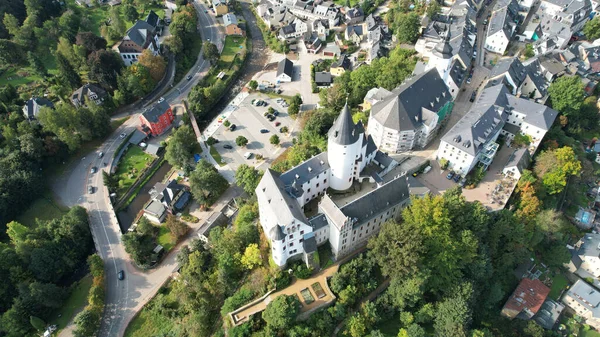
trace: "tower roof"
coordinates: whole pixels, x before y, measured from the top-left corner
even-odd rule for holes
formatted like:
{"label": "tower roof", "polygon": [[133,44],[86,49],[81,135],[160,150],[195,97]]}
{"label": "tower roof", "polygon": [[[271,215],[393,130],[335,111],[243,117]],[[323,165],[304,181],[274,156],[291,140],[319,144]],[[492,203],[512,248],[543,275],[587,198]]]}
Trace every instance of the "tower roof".
{"label": "tower roof", "polygon": [[328,138],[337,144],[342,145],[347,145],[354,144],[359,138],[360,134],[359,130],[356,130],[356,126],[353,121],[350,111],[346,103],[340,114],[330,129],[328,133]]}
{"label": "tower roof", "polygon": [[450,30],[448,29],[443,39],[443,40],[436,44],[434,48],[433,53],[434,55],[442,58],[447,59],[452,57],[452,52],[453,50],[450,44]]}

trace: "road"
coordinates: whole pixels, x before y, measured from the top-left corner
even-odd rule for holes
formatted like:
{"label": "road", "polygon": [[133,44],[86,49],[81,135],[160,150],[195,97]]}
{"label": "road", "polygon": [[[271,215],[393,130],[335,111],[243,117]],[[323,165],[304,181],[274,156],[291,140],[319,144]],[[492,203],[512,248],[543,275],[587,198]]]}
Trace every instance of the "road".
{"label": "road", "polygon": [[[97,250],[105,263],[106,291],[106,305],[99,336],[122,336],[129,322],[145,303],[149,301],[171,274],[176,266],[175,250],[168,255],[158,268],[146,272],[138,270],[131,262],[121,243],[121,234],[119,226],[108,197],[108,193],[102,183],[102,170],[108,170],[112,164],[112,158],[116,149],[122,141],[119,134],[134,132],[139,122],[137,115],[142,111],[137,109],[123,113],[123,115],[134,115],[116,130],[96,151],[88,154],[70,168],[66,169],[62,177],[54,181],[53,190],[62,204],[69,206],[79,205],[85,207],[88,211],[92,233]],[[192,75],[192,80],[184,79],[173,87],[164,97],[172,105],[180,103],[187,95],[191,89],[207,72],[210,65],[200,54],[195,64],[187,75]],[[224,43],[223,27],[218,26],[214,17],[205,12],[205,5],[194,2],[199,17],[198,27],[203,39],[209,38],[221,51]],[[72,325],[62,331],[61,336],[72,336]],[[125,270],[125,280],[119,281],[116,274],[121,270]],[[94,174],[90,173],[91,167],[97,167],[101,170]],[[87,186],[93,186],[94,191],[91,195],[87,193]],[[103,158],[99,157],[99,152],[103,152]]]}

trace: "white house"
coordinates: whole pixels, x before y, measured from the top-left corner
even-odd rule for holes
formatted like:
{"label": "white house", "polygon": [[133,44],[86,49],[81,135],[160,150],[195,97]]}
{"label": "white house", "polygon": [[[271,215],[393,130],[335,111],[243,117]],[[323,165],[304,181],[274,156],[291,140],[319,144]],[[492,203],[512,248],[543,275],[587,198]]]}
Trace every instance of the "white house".
{"label": "white house", "polygon": [[436,69],[430,70],[410,79],[392,91],[391,95],[376,103],[372,106],[368,124],[368,132],[377,147],[385,152],[397,153],[425,147],[436,134],[440,124],[444,119],[451,112],[453,101],[449,91]]}
{"label": "white house", "polygon": [[291,82],[293,77],[293,64],[289,59],[285,58],[283,60],[278,63],[277,73],[276,76],[276,80],[279,82]]}
{"label": "white house", "polygon": [[308,32],[308,27],[307,23],[302,20],[296,17],[291,23],[287,25],[282,27],[279,31],[279,36],[278,34],[279,39],[284,40],[290,40],[295,39],[301,37]]}
{"label": "white house", "polygon": [[600,277],[600,234],[588,233],[576,243],[574,247],[569,247],[577,263],[573,263],[577,268],[571,272],[577,272],[577,270],[582,270],[596,278]]}
{"label": "white house", "polygon": [[571,286],[563,297],[562,302],[572,309],[578,315],[584,318],[587,324],[588,324],[596,329],[600,329],[600,291],[584,281],[580,279],[572,286]]}
{"label": "white house", "polygon": [[504,54],[508,46],[508,44],[512,38],[520,21],[519,14],[519,6],[515,0],[500,0],[495,4],[489,23],[485,41],[485,49],[491,52],[499,54]]}
{"label": "white house", "polygon": [[[349,108],[345,106],[329,131],[327,152],[322,153],[281,174],[270,170],[266,171],[256,189],[261,224],[270,242],[273,261],[280,267],[284,267],[289,259],[303,258],[306,263],[310,265],[318,246],[330,242],[335,259],[344,256],[365,243],[368,238],[379,231],[381,224],[393,217],[409,202],[409,189],[405,176],[398,177],[384,184],[379,173],[362,174],[363,169],[369,165],[374,165],[374,172],[388,173],[385,164],[392,165],[396,162],[378,151],[371,138],[365,135],[362,123],[354,124]],[[363,180],[378,181],[377,188],[347,203],[337,205],[326,193],[328,188],[344,192],[350,188],[354,182]],[[318,208],[320,213],[310,218],[305,217],[304,206],[315,198],[321,198]],[[378,154],[381,158],[378,162],[375,158]]]}
{"label": "white house", "polygon": [[42,107],[48,107],[52,109],[54,108],[54,104],[46,98],[38,97],[33,97],[27,101],[22,109],[25,117],[30,121],[35,120],[40,111]]}
{"label": "white house", "polygon": [[154,27],[147,22],[146,21],[138,20],[126,33],[121,41],[114,45],[112,49],[120,55],[126,66],[130,66],[137,61],[142,52],[147,49],[151,51],[153,55],[158,55],[160,50],[159,35]]}
{"label": "white house", "polygon": [[531,137],[530,152],[534,153],[544,136],[552,125],[558,113],[554,110],[530,100],[514,97],[502,83],[494,86],[484,89],[469,111],[442,138],[436,155],[438,159],[444,159],[448,160],[450,168],[462,175],[466,175],[478,164],[486,168],[491,164],[497,152],[499,145],[496,141],[500,135],[504,135],[509,143],[516,134],[525,134]]}

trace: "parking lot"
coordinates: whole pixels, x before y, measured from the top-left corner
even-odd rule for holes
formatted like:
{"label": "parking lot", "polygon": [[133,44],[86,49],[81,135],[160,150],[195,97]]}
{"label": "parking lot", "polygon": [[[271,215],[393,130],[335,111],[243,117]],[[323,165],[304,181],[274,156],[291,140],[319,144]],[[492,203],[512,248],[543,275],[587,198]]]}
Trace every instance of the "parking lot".
{"label": "parking lot", "polygon": [[[231,131],[222,124],[212,136],[220,141],[213,146],[219,153],[224,163],[228,165],[234,172],[242,163],[257,167],[270,162],[280,154],[283,150],[291,145],[291,140],[295,132],[295,120],[287,114],[287,109],[274,99],[262,94],[250,94],[228,118],[229,122],[236,125],[235,131]],[[280,113],[271,123],[264,115],[270,106]],[[244,147],[237,146],[235,141],[238,136],[243,136],[248,139],[248,144]],[[280,142],[279,146],[270,144],[270,137],[275,134],[279,136]],[[268,106],[256,106],[252,104],[252,100],[262,100],[267,102]],[[281,127],[288,127],[289,133],[280,132]],[[248,160],[244,157],[247,152],[254,154]],[[264,160],[257,160],[257,154],[263,155]],[[269,130],[263,134],[261,130]],[[224,148],[231,145],[231,149]]]}

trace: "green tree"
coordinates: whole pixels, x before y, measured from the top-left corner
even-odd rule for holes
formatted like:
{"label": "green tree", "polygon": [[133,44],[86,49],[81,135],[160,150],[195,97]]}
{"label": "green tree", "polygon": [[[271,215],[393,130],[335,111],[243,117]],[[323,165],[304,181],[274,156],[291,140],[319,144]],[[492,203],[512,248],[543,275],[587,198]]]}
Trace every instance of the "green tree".
{"label": "green tree", "polygon": [[57,77],[61,83],[65,84],[69,89],[73,89],[81,86],[81,79],[78,73],[74,70],[72,66],[67,59],[62,53],[56,53],[56,59],[58,72]]}
{"label": "green tree", "polygon": [[447,298],[438,304],[434,325],[436,336],[445,337],[464,337],[468,336],[469,327],[471,320],[471,314],[467,299],[461,294],[457,292],[457,295],[451,298]]}
{"label": "green tree", "polygon": [[248,143],[248,139],[246,137],[242,136],[238,136],[235,141],[238,146],[243,147],[247,145]]}
{"label": "green tree", "polygon": [[48,75],[47,70],[41,59],[34,54],[31,51],[27,53],[28,57],[29,64],[30,66],[37,75],[43,78],[44,78]]}
{"label": "green tree", "polygon": [[280,295],[271,302],[264,311],[262,316],[267,325],[268,330],[276,332],[280,331],[290,326],[294,321],[299,310],[299,305],[298,300],[295,296]]}
{"label": "green tree", "polygon": [[199,203],[204,206],[209,206],[229,187],[229,183],[227,181],[217,170],[214,166],[204,160],[200,160],[197,164],[195,170],[190,173],[190,180],[191,192]]}
{"label": "green tree", "polygon": [[101,313],[96,310],[91,310],[86,308],[77,315],[74,320],[76,327],[73,333],[75,337],[84,337],[91,336],[95,335],[100,325]]}
{"label": "green tree", "polygon": [[583,32],[587,39],[591,41],[595,40],[599,38],[600,38],[600,19],[597,15],[596,17],[591,20],[590,20],[585,24],[583,28]]}
{"label": "green tree", "polygon": [[190,126],[186,125],[183,125],[174,132],[167,143],[165,157],[169,163],[175,167],[179,167],[180,168],[186,166],[190,161],[197,143],[195,135]]}
{"label": "green tree", "polygon": [[114,176],[103,170],[102,172],[103,180],[103,184],[108,188],[109,192],[115,192],[118,187],[119,181],[118,177]]}
{"label": "green tree", "polygon": [[529,43],[530,44],[526,44],[525,49],[524,55],[526,59],[528,59],[534,56],[535,56],[534,49],[533,50],[533,45]]}
{"label": "green tree", "polygon": [[578,76],[564,76],[557,79],[549,86],[548,91],[552,107],[564,115],[570,117],[579,113],[582,107],[585,96],[584,91],[583,84]]}
{"label": "green tree", "polygon": [[263,173],[252,166],[246,164],[242,164],[237,168],[235,175],[236,182],[239,186],[243,188],[246,193],[253,195],[258,184],[259,183]]}
{"label": "green tree", "polygon": [[166,217],[166,221],[165,225],[169,230],[172,236],[175,240],[177,242],[188,232],[189,228],[189,226],[182,222],[177,219],[174,215],[170,214]]}
{"label": "green tree", "polygon": [[256,90],[258,86],[258,82],[255,80],[251,80],[248,84],[249,88],[252,90]]}
{"label": "green tree", "polygon": [[95,51],[105,49],[107,45],[107,41],[103,38],[98,36],[91,32],[80,32],[76,34],[75,42],[77,46],[83,46],[86,51],[86,56]]}
{"label": "green tree", "polygon": [[251,270],[261,265],[262,263],[262,258],[257,244],[249,244],[246,248],[242,257],[241,258],[241,263],[246,269]]}
{"label": "green tree", "polygon": [[568,177],[574,175],[578,175],[581,171],[581,163],[577,158],[572,148],[567,146],[561,148],[543,151],[537,158],[534,167],[534,171],[537,176],[541,178],[544,186],[547,190],[549,194],[556,194],[561,192],[566,185]]}
{"label": "green tree", "polygon": [[397,33],[398,38],[400,42],[409,43],[415,43],[419,35],[420,24],[420,20],[418,15],[414,13],[410,13],[403,16],[398,26]]}
{"label": "green tree", "polygon": [[217,46],[213,43],[207,41],[203,43],[203,55],[204,59],[209,61],[211,65],[213,65],[218,61],[220,56],[219,53]]}
{"label": "green tree", "polygon": [[139,16],[138,12],[134,6],[130,5],[125,5],[124,8],[124,15],[127,21],[134,22],[136,22]]}
{"label": "green tree", "polygon": [[30,324],[39,332],[43,331],[45,329],[46,325],[46,324],[43,320],[38,317],[32,316],[30,316]]}
{"label": "green tree", "polygon": [[217,144],[217,139],[216,139],[211,136],[212,137],[210,137],[206,140],[206,144],[209,146],[211,146],[215,144],[216,142]]}
{"label": "green tree", "polygon": [[415,272],[418,270],[418,263],[423,252],[423,238],[419,229],[414,224],[410,223],[399,224],[394,221],[389,221],[383,224],[379,234],[371,239],[368,244],[370,250],[369,254],[381,267],[382,273],[387,276],[391,276],[395,278],[402,278]]}
{"label": "green tree", "polygon": [[275,134],[270,137],[270,144],[275,145],[279,145],[280,141],[279,136]]}
{"label": "green tree", "polygon": [[433,19],[436,15],[440,13],[441,9],[441,8],[440,4],[436,1],[430,1],[427,6],[426,13],[429,19]]}

